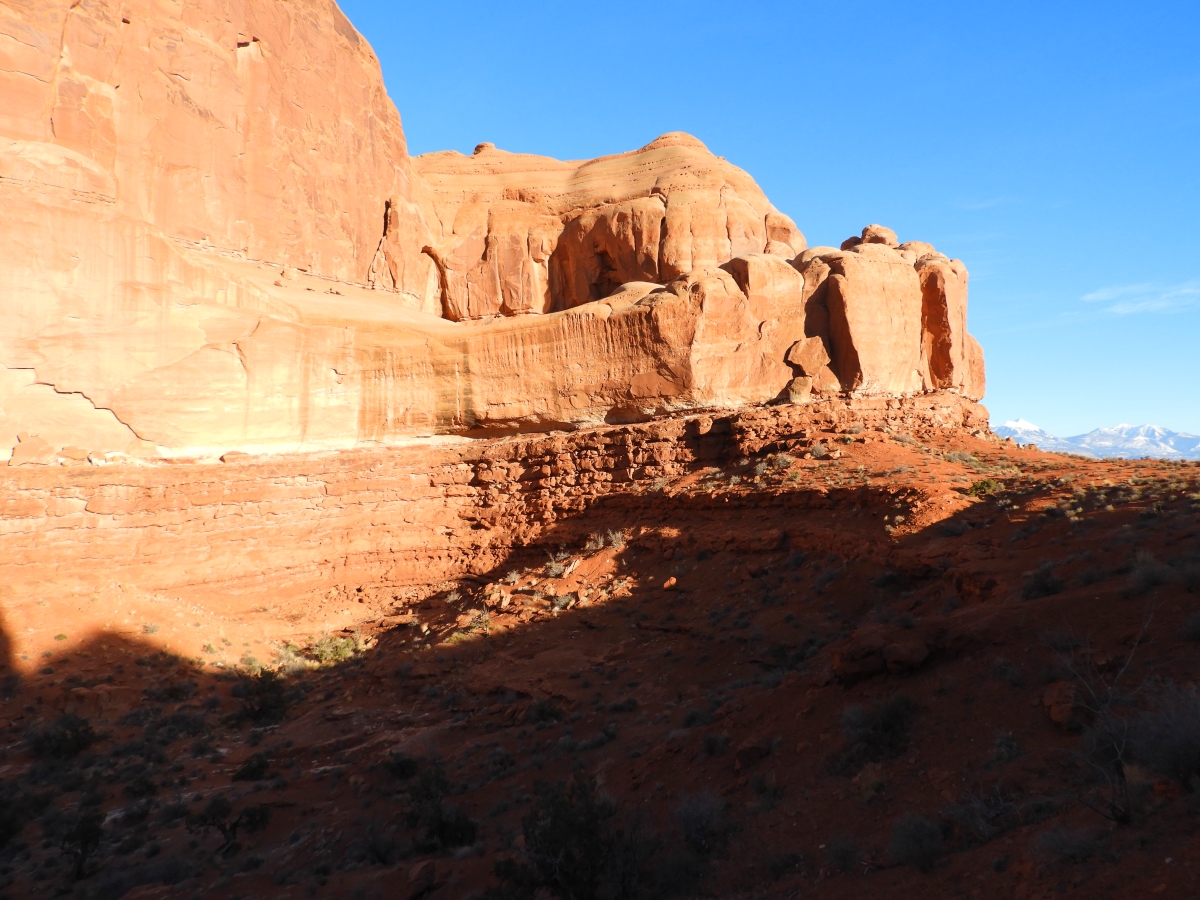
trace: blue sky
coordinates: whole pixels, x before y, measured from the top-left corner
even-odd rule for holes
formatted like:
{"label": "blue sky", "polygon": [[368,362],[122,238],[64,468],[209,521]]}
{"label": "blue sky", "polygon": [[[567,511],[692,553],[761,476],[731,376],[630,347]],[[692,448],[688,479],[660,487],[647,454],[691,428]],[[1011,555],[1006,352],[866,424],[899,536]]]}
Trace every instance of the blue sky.
{"label": "blue sky", "polygon": [[581,159],[635,148],[670,130],[686,130],[753,175],[776,206],[793,217],[812,245],[836,243],[876,221],[964,260],[971,273],[969,326],[986,351],[992,421],[1023,417],[1063,436],[1124,422],[1200,433],[1200,3],[885,4],[608,2],[603,4],[446,2],[425,4],[387,0],[343,0],[342,7],[380,56],[387,87],[402,116],[411,153],[471,148],[485,140],[509,150]]}

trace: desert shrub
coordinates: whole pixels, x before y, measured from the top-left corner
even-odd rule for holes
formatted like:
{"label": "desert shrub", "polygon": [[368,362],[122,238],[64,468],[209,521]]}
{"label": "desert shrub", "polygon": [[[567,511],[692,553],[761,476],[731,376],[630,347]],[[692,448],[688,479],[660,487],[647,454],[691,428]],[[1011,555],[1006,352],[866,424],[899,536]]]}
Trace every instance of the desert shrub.
{"label": "desert shrub", "polygon": [[532,703],[528,708],[526,715],[526,721],[532,724],[548,724],[561,720],[564,715],[563,711],[549,699],[544,699]]}
{"label": "desert shrub", "polygon": [[729,827],[725,817],[725,802],[719,794],[711,791],[702,791],[695,794],[684,794],[674,809],[674,819],[688,845],[697,853],[705,857],[722,850],[728,837]]}
{"label": "desert shrub", "polygon": [[776,881],[790,874],[797,873],[803,874],[805,866],[805,858],[796,852],[786,851],[782,853],[771,855],[767,861],[767,871],[771,880]]}
{"label": "desert shrub", "polygon": [[1039,835],[1035,842],[1035,847],[1039,855],[1051,860],[1081,864],[1099,851],[1099,842],[1090,832],[1057,826]]}
{"label": "desert shrub", "polygon": [[1014,735],[1010,732],[1001,730],[993,742],[993,752],[987,763],[988,767],[1006,764],[1024,755],[1026,750],[1021,748]]}
{"label": "desert shrub", "polygon": [[944,457],[946,461],[967,465],[974,465],[979,464],[979,460],[968,452],[955,450],[945,453]]}
{"label": "desert shrub", "polygon": [[74,714],[68,713],[58,718],[52,725],[41,731],[30,731],[27,736],[27,742],[34,755],[40,758],[62,760],[73,758],[96,742],[99,738],[89,721]]}
{"label": "desert shrub", "polygon": [[719,756],[724,754],[727,750],[731,740],[727,734],[706,734],[703,741],[705,752],[710,756]]}
{"label": "desert shrub", "polygon": [[839,758],[834,761],[833,767],[836,772],[846,774],[859,770],[864,764],[894,758],[907,747],[909,722],[916,708],[912,700],[904,695],[898,695],[890,700],[878,703],[869,708],[858,705],[849,706],[843,711],[842,725],[848,742]]}
{"label": "desert shrub", "polygon": [[1040,598],[1057,594],[1065,588],[1065,584],[1061,579],[1054,575],[1048,563],[1026,577],[1022,590],[1022,597],[1027,600]]}
{"label": "desert shrub", "polygon": [[630,696],[609,705],[609,711],[617,713],[631,712],[637,709],[638,703],[635,697]]}
{"label": "desert shrub", "polygon": [[345,636],[327,635],[319,640],[308,649],[309,655],[319,663],[325,665],[343,662],[352,658],[358,650],[358,645],[354,638]]}
{"label": "desert shrub", "polygon": [[1181,630],[1180,635],[1183,639],[1193,643],[1200,642],[1200,613],[1194,613],[1186,622]]}
{"label": "desert shrub", "polygon": [[284,718],[288,707],[288,700],[283,678],[273,671],[263,671],[256,675],[241,675],[231,690],[232,695],[241,701],[240,709],[234,717],[238,722],[248,720],[258,724],[266,724],[278,722]]}
{"label": "desert shrub", "polygon": [[828,841],[825,848],[826,857],[831,866],[844,873],[848,873],[857,867],[861,861],[861,853],[857,844],[853,839],[846,837],[837,837]]}
{"label": "desert shrub", "polygon": [[99,848],[103,835],[104,813],[93,810],[82,814],[64,835],[60,846],[67,855],[74,857],[75,863],[73,875],[76,880],[83,878],[86,873],[86,866],[89,858]]}
{"label": "desert shrub", "polygon": [[545,574],[551,578],[558,578],[562,577],[565,571],[565,565],[560,562],[552,560],[545,565]]}
{"label": "desert shrub", "polygon": [[1136,593],[1143,593],[1155,587],[1166,584],[1171,581],[1175,574],[1170,567],[1158,562],[1151,554],[1144,552],[1138,552],[1135,564],[1129,575],[1129,585]]}
{"label": "desert shrub", "polygon": [[898,862],[927,872],[942,855],[944,850],[944,840],[941,828],[936,823],[921,815],[910,813],[901,817],[894,823],[888,849],[889,855]]}
{"label": "desert shrub", "polygon": [[463,847],[474,843],[479,826],[462,811],[444,801],[451,786],[443,771],[435,766],[420,775],[411,786],[409,792],[413,802],[406,817],[410,827],[423,829],[424,835],[418,846],[421,850],[430,851]]}
{"label": "desert shrub", "polygon": [[171,702],[175,703],[185,701],[192,698],[196,692],[198,687],[195,681],[190,680],[181,682],[171,682],[165,685],[152,687],[144,690],[143,694],[148,701],[166,703]]}
{"label": "desert shrub", "polygon": [[820,442],[812,444],[808,451],[814,459],[825,459],[828,455],[828,449]]}
{"label": "desert shrub", "polygon": [[499,860],[494,869],[502,884],[488,892],[488,897],[526,900],[547,895],[566,900],[597,900],[612,897],[630,898],[693,889],[699,869],[686,858],[664,855],[662,842],[635,818],[622,817],[614,800],[598,793],[593,776],[576,775],[569,783],[538,783],[534,807],[522,822],[524,845],[521,858]]}
{"label": "desert shrub", "polygon": [[230,802],[223,794],[212,798],[203,810],[188,817],[187,822],[188,830],[205,833],[211,829],[218,831],[224,839],[220,850],[231,854],[237,851],[236,836],[240,828],[249,833],[255,833],[264,829],[269,823],[271,815],[269,808],[264,805],[247,806],[236,818],[231,818],[233,810]]}
{"label": "desert shrub", "polygon": [[1132,757],[1155,773],[1175,781],[1189,791],[1200,789],[1200,697],[1195,690],[1169,687],[1155,698],[1150,708],[1136,718],[1132,730]]}
{"label": "desert shrub", "polygon": [[685,714],[683,718],[683,727],[690,728],[711,724],[712,720],[712,715],[705,710],[697,709],[689,709]]}
{"label": "desert shrub", "polygon": [[418,768],[417,762],[401,751],[392,751],[384,761],[383,767],[388,774],[400,780],[411,778],[417,774]]}
{"label": "desert shrub", "polygon": [[1003,490],[1005,485],[991,478],[986,478],[974,482],[967,488],[966,493],[973,496],[980,497],[990,496]]}
{"label": "desert shrub", "polygon": [[1024,682],[1024,678],[1019,669],[1006,659],[1002,657],[998,657],[993,660],[991,669],[992,675],[997,678],[1005,681],[1014,687],[1021,687]]}
{"label": "desert shrub", "polygon": [[614,549],[619,549],[625,546],[626,542],[626,533],[622,530],[608,530],[607,535],[608,545]]}
{"label": "desert shrub", "polygon": [[265,753],[257,753],[250,756],[232,776],[232,781],[258,781],[266,778],[271,763]]}
{"label": "desert shrub", "polygon": [[961,536],[970,530],[970,526],[967,522],[959,520],[948,520],[943,522],[939,526],[939,531],[943,536],[952,537],[956,537]]}

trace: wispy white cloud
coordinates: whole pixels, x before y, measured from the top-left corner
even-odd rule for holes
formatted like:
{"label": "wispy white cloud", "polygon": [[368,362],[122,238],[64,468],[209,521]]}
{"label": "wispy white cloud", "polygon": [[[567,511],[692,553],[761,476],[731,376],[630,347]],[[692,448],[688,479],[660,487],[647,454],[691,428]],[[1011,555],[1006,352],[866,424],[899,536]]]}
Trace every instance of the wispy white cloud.
{"label": "wispy white cloud", "polygon": [[1200,306],[1200,279],[1170,285],[1149,283],[1109,286],[1084,295],[1081,299],[1085,302],[1107,304],[1104,311],[1116,315],[1127,315],[1149,312],[1176,312]]}

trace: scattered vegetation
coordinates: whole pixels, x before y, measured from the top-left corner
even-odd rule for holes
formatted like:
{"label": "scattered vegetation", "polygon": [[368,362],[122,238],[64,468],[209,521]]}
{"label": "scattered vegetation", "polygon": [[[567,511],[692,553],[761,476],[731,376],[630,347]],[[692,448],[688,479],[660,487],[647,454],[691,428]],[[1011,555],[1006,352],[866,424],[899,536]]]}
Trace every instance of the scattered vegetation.
{"label": "scattered vegetation", "polygon": [[871,707],[853,705],[846,708],[842,716],[842,724],[847,742],[841,754],[833,760],[832,769],[839,774],[850,774],[858,771],[866,764],[896,757],[906,748],[908,741],[908,725],[917,708],[907,695],[898,695],[890,700],[878,703]]}
{"label": "scattered vegetation", "polygon": [[888,848],[889,855],[898,862],[923,871],[929,871],[944,852],[944,838],[941,827],[924,816],[910,813],[902,816],[894,823]]}

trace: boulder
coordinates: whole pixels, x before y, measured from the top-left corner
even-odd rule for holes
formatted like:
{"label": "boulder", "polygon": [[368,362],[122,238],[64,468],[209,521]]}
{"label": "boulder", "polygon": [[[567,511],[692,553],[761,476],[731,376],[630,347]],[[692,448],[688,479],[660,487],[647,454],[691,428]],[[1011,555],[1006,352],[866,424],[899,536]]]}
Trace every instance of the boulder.
{"label": "boulder", "polygon": [[893,230],[877,224],[872,224],[864,227],[861,237],[863,243],[870,244],[882,244],[893,248],[898,246],[897,236]]}
{"label": "boulder", "polygon": [[57,462],[57,454],[51,445],[38,435],[31,435],[23,432],[16,437],[18,442],[13,449],[9,462],[9,466],[30,465],[49,465]]}
{"label": "boulder", "polygon": [[830,357],[825,347],[824,341],[818,337],[807,337],[796,342],[787,352],[786,361],[797,369],[801,375],[814,376],[830,362]]}
{"label": "boulder", "polygon": [[787,393],[789,402],[796,404],[808,403],[813,389],[813,378],[805,376],[797,376],[787,385]]}

